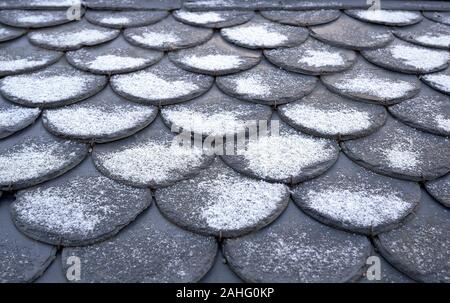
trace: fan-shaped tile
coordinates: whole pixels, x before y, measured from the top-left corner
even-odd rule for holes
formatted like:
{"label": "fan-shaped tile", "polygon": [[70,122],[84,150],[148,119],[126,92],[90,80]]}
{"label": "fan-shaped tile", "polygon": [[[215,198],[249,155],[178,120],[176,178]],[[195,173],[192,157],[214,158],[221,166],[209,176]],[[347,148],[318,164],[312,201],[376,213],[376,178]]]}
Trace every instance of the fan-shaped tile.
{"label": "fan-shaped tile", "polygon": [[9,102],[5,100],[0,96],[0,139],[7,137],[20,130],[28,126],[34,122],[41,113],[40,109],[36,108],[29,108],[18,106]]}
{"label": "fan-shaped tile", "polygon": [[393,37],[391,33],[384,26],[370,24],[362,22],[342,14],[338,19],[330,23],[315,26],[310,28],[313,36],[325,42],[338,46],[357,50],[368,49],[372,49],[382,47],[392,41]]}
{"label": "fan-shaped tile", "polygon": [[115,94],[109,86],[101,92],[85,101],[72,105],[55,109],[48,109],[43,112],[43,123],[47,130],[60,137],[73,139],[90,142],[98,142],[100,143],[117,140],[129,136],[146,127],[154,120],[158,112],[157,108],[152,106],[136,104],[123,99]]}
{"label": "fan-shaped tile", "polygon": [[403,100],[411,98],[417,94],[420,90],[420,82],[416,76],[397,73],[385,70],[369,63],[360,57],[352,68],[343,72],[330,75],[325,75],[321,77],[322,82],[333,92],[358,100],[373,103],[384,105],[389,105],[397,103]]}
{"label": "fan-shaped tile", "polygon": [[435,12],[431,11],[424,11],[423,14],[425,17],[433,21],[434,21],[448,25],[450,25],[450,12],[446,12],[436,11]]}
{"label": "fan-shaped tile", "polygon": [[[293,184],[318,176],[330,168],[338,158],[339,149],[336,142],[331,140],[309,136],[297,131],[280,121],[275,114],[272,118],[270,128],[272,134],[266,135],[260,130],[259,138],[255,138],[249,137],[244,144],[235,144],[235,154],[230,154],[229,152],[222,156],[223,160],[234,169],[244,174],[269,181],[280,182]],[[237,142],[227,142],[227,144],[232,145]]]}
{"label": "fan-shaped tile", "polygon": [[450,171],[450,140],[443,137],[423,132],[410,127],[394,119],[389,117],[385,125],[375,133],[363,138],[343,142],[341,145],[346,154],[353,160],[362,165],[376,172],[399,178],[418,181],[434,179],[443,175]]}
{"label": "fan-shaped tile", "polygon": [[15,227],[11,219],[9,206],[14,197],[4,197],[0,203],[0,283],[16,283],[31,282],[41,276],[54,259],[57,251],[56,247],[33,240],[20,233]]}
{"label": "fan-shaped tile", "polygon": [[102,173],[111,178],[133,186],[157,188],[170,185],[174,183],[194,176],[211,163],[213,157],[205,153],[202,148],[195,145],[193,147],[179,144],[182,138],[174,136],[170,131],[158,117],[151,125],[142,131],[126,139],[102,145],[96,145],[94,149],[93,156],[94,162],[96,166]]}
{"label": "fan-shaped tile", "polygon": [[31,32],[28,35],[29,40],[34,44],[38,46],[51,49],[67,51],[68,50],[75,50],[85,46],[91,46],[103,43],[111,40],[115,38],[120,34],[120,30],[109,29],[92,24],[83,19],[83,20],[46,29],[43,29]]}
{"label": "fan-shaped tile", "polygon": [[233,26],[238,25],[244,23],[248,21],[254,17],[254,12],[248,11],[231,10],[227,11],[216,11],[196,12],[184,10],[177,10],[173,12],[173,16],[178,20],[184,23],[196,26],[211,28],[220,28]]}
{"label": "fan-shaped tile", "polygon": [[57,138],[51,135],[44,129],[39,119],[34,125],[19,134],[0,141],[0,190],[14,190],[26,188],[49,180],[57,177],[63,174],[79,164],[85,157],[88,151],[87,146],[83,144]]}
{"label": "fan-shaped tile", "polygon": [[4,97],[13,102],[27,106],[40,107],[54,107],[71,104],[94,95],[106,85],[107,81],[106,76],[93,75],[76,69],[71,66],[62,58],[58,63],[39,71],[26,74],[8,76],[0,80],[0,92]]}
{"label": "fan-shaped tile", "polygon": [[168,11],[103,11],[89,10],[85,16],[88,21],[94,24],[107,27],[116,28],[122,28],[131,27],[144,26],[156,23],[164,18],[168,15]]}
{"label": "fan-shaped tile", "polygon": [[182,0],[125,0],[127,1],[119,0],[84,0],[83,3],[86,6],[93,9],[104,10],[110,9],[115,10],[168,10],[179,9],[182,4]]}
{"label": "fan-shaped tile", "polygon": [[[25,28],[35,28],[48,27],[63,24],[73,21],[67,17],[67,10],[2,10],[0,13],[0,22],[11,26]],[[82,9],[80,12],[80,17],[84,12]]]}
{"label": "fan-shaped tile", "polygon": [[315,179],[297,185],[293,191],[293,198],[297,205],[314,218],[323,223],[341,229],[369,235],[374,235],[395,228],[403,223],[413,212],[419,203],[421,194],[419,185],[414,182],[400,180],[376,174],[355,164],[345,156],[341,154],[337,162],[329,171]]}
{"label": "fan-shaped tile", "polygon": [[81,5],[81,0],[56,0],[58,1],[52,0],[16,0],[12,1],[8,0],[0,1],[0,8],[7,9],[62,9],[71,7],[77,5]]}
{"label": "fan-shaped tile", "polygon": [[266,19],[258,15],[248,22],[244,24],[228,28],[221,29],[221,35],[227,40],[235,44],[252,49],[267,48],[287,47],[299,45],[307,39],[308,35],[308,30],[302,27],[279,24]]}
{"label": "fan-shaped tile", "polygon": [[448,51],[431,49],[426,47],[419,46],[396,39],[392,43],[385,47],[374,50],[361,51],[361,53],[366,59],[372,63],[390,70],[413,74],[420,74],[433,72],[445,69],[448,65],[450,58],[450,54]]}
{"label": "fan-shaped tile", "polygon": [[341,14],[339,10],[325,9],[319,10],[294,11],[278,10],[266,10],[261,11],[261,15],[270,20],[284,24],[299,26],[309,26],[327,23],[332,21],[338,18]]}
{"label": "fan-shaped tile", "polygon": [[222,75],[234,73],[248,69],[258,64],[261,59],[261,52],[247,49],[235,46],[227,42],[219,35],[215,34],[209,41],[204,44],[191,48],[169,53],[169,57],[174,63],[182,68],[193,72],[214,75]]}
{"label": "fan-shaped tile", "polygon": [[392,265],[416,280],[424,282],[450,282],[450,269],[448,265],[450,258],[450,240],[448,236],[448,231],[450,227],[450,211],[435,201],[423,190],[420,206],[413,219],[397,229],[381,234],[375,239],[375,243],[382,256],[386,258]]}
{"label": "fan-shaped tile", "polygon": [[231,96],[248,101],[270,105],[274,105],[283,104],[297,100],[310,93],[314,88],[317,82],[317,78],[312,76],[285,71],[263,60],[256,66],[246,71],[226,76],[217,77],[216,82],[219,88]]}
{"label": "fan-shaped tile", "polygon": [[450,97],[439,93],[432,89],[425,86],[421,88],[420,93],[415,97],[390,107],[389,108],[390,113],[403,122],[409,125],[424,131],[440,135],[450,136]]}
{"label": "fan-shaped tile", "polygon": [[106,240],[117,233],[132,221],[151,204],[152,198],[150,190],[136,188],[119,183],[101,175],[94,166],[90,157],[79,166],[63,176],[39,186],[20,191],[16,195],[16,199],[11,206],[13,221],[20,231],[32,238],[47,243],[60,246],[78,246],[87,245]]}
{"label": "fan-shaped tile", "polygon": [[11,27],[4,25],[0,24],[0,42],[2,42],[14,39],[19,37],[25,34],[27,32],[23,29]]}
{"label": "fan-shaped tile", "polygon": [[223,237],[236,237],[259,229],[269,224],[277,218],[287,206],[289,198],[289,190],[287,186],[281,184],[271,183],[242,176],[225,165],[217,158],[211,166],[192,179],[179,182],[171,186],[156,191],[155,198],[159,208],[164,215],[174,223],[184,228],[198,233]]}
{"label": "fan-shaped tile", "polygon": [[115,92],[124,97],[133,101],[160,106],[163,105],[178,103],[192,99],[206,92],[213,84],[214,78],[209,76],[191,73],[175,66],[166,56],[161,61],[154,65],[141,71],[120,75],[113,76],[110,81],[111,85]]}
{"label": "fan-shaped tile", "polygon": [[404,40],[417,44],[425,46],[446,49],[448,49],[450,45],[450,26],[425,19],[423,21],[417,24],[408,27],[397,29],[393,31],[394,35]]}
{"label": "fan-shaped tile", "polygon": [[441,72],[425,75],[421,76],[420,79],[425,83],[434,89],[448,95],[450,95],[450,68],[447,68],[447,69]]}
{"label": "fan-shaped tile", "polygon": [[164,121],[173,131],[176,130],[190,132],[204,136],[232,136],[235,134],[242,134],[246,132],[250,121],[268,121],[272,114],[271,108],[267,106],[256,104],[252,104],[229,97],[213,86],[206,94],[185,103],[166,106],[161,109],[161,116]]}
{"label": "fan-shaped tile", "polygon": [[196,27],[182,23],[176,20],[171,15],[155,24],[143,27],[129,28],[124,31],[124,36],[129,42],[141,47],[165,51],[170,51],[178,49],[192,47],[203,43],[210,39],[214,32],[210,29]]}
{"label": "fan-shaped tile", "polygon": [[437,200],[442,204],[447,207],[450,208],[450,176],[448,173],[447,175],[432,181],[426,182],[425,185],[426,190]]}
{"label": "fan-shaped tile", "polygon": [[353,17],[362,21],[391,26],[402,26],[411,25],[420,22],[423,18],[420,12],[415,11],[397,10],[380,10],[382,9],[374,10],[363,10],[359,9],[357,10],[346,10],[345,13]]}
{"label": "fan-shaped tile", "polygon": [[78,68],[92,73],[101,74],[113,74],[130,72],[145,68],[157,62],[163,57],[163,53],[158,51],[148,50],[136,47],[130,44],[124,39],[121,37],[105,44],[100,45],[69,52],[66,53],[66,57],[69,63]]}
{"label": "fan-shaped tile", "polygon": [[344,282],[353,280],[360,276],[365,265],[366,259],[370,254],[372,249],[369,241],[366,237],[334,229],[315,221],[298,210],[292,203],[283,214],[271,225],[254,233],[238,238],[225,240],[223,246],[224,254],[231,268],[242,278],[248,282],[262,282],[266,283],[283,282]]}
{"label": "fan-shaped tile", "polygon": [[316,75],[339,72],[348,69],[353,65],[357,58],[356,53],[352,51],[331,46],[311,37],[308,40],[299,46],[290,48],[281,48],[270,50],[264,50],[264,54],[267,59],[274,64],[284,69],[300,73]]}
{"label": "fan-shaped tile", "polygon": [[293,127],[306,133],[317,136],[345,140],[365,136],[377,130],[385,123],[387,114],[385,108],[378,105],[359,102],[334,94],[321,85],[318,85],[312,93],[298,101],[280,106],[278,112],[281,118]]}

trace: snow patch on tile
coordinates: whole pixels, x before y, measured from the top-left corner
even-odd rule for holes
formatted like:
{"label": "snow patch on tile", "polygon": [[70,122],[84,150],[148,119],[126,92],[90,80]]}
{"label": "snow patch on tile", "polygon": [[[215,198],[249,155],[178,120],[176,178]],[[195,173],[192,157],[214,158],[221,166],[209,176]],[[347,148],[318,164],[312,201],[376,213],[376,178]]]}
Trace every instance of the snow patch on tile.
{"label": "snow patch on tile", "polygon": [[376,22],[397,23],[404,23],[409,22],[417,18],[417,14],[413,12],[402,11],[380,10],[358,10],[356,13],[358,17],[368,20]]}
{"label": "snow patch on tile", "polygon": [[109,54],[107,55],[102,55],[97,57],[93,60],[88,63],[88,66],[93,69],[100,70],[107,70],[127,69],[136,68],[146,64],[147,60],[144,58],[129,57],[125,56],[120,56]]}
{"label": "snow patch on tile", "polygon": [[30,34],[32,39],[41,43],[49,43],[53,45],[69,47],[73,47],[77,46],[81,44],[92,44],[112,38],[116,33],[116,31],[103,31],[95,29],[82,29],[75,32],[48,32],[35,32]]}
{"label": "snow patch on tile", "polygon": [[418,68],[427,69],[432,69],[441,66],[446,63],[447,63],[450,58],[449,52],[443,51],[433,50],[425,48],[406,45],[395,45],[389,48],[389,49],[393,57],[400,60],[405,64]]}
{"label": "snow patch on tile", "polygon": [[0,62],[1,70],[4,71],[9,71],[11,72],[35,67],[43,65],[47,63],[50,58],[50,55],[46,58],[37,59],[31,58],[20,58],[16,59],[10,58],[3,58],[5,57],[0,58]]}
{"label": "snow patch on tile", "polygon": [[19,124],[31,119],[39,114],[40,110],[37,108],[28,108],[16,106],[12,105],[5,108],[0,107],[0,128],[7,128],[12,127]]}
{"label": "snow patch on tile", "polygon": [[22,11],[21,13],[17,15],[17,21],[20,23],[32,23],[30,24],[44,23],[52,21],[56,19],[57,19],[52,13],[48,12],[40,12],[39,14],[33,13],[35,12],[29,13],[25,13],[25,15]]}
{"label": "snow patch on tile", "polygon": [[442,129],[448,132],[450,132],[450,119],[441,114],[437,114],[435,117],[435,120],[438,128]]}
{"label": "snow patch on tile", "polygon": [[217,54],[213,55],[200,56],[193,55],[183,58],[182,61],[186,64],[193,67],[205,70],[221,70],[235,68],[239,66],[240,64],[244,62],[239,56],[233,55],[221,55]]}
{"label": "snow patch on tile", "polygon": [[265,84],[262,75],[250,75],[245,77],[239,77],[232,80],[236,86],[236,92],[240,94],[247,94],[251,96],[266,96],[270,94],[271,90],[270,86]]}
{"label": "snow patch on tile", "polygon": [[298,63],[303,63],[312,66],[316,67],[333,66],[337,66],[344,65],[345,61],[342,55],[338,52],[332,52],[324,50],[306,50],[304,56],[298,60]]}
{"label": "snow patch on tile", "polygon": [[256,46],[262,45],[266,47],[275,47],[282,43],[286,42],[289,38],[287,36],[279,32],[271,26],[262,24],[261,25],[241,26],[236,27],[232,28],[228,28],[222,29],[222,33],[229,38],[249,45]]}
{"label": "snow patch on tile", "polygon": [[203,24],[214,23],[218,22],[225,21],[225,19],[220,13],[216,12],[197,12],[181,11],[177,11],[177,16],[186,21],[198,24]]}
{"label": "snow patch on tile", "polygon": [[443,47],[449,47],[450,45],[450,35],[428,33],[430,34],[421,35],[415,38],[416,41],[429,45],[435,45]]}
{"label": "snow patch on tile", "polygon": [[383,150],[384,155],[391,166],[398,169],[414,170],[420,163],[420,152],[414,149],[412,145],[412,141],[406,141],[408,142],[394,144],[391,148],[387,150]]}
{"label": "snow patch on tile", "polygon": [[102,17],[100,21],[105,24],[110,24],[117,25],[126,24],[130,22],[130,19],[127,17],[120,17],[110,16],[108,17]]}
{"label": "snow patch on tile", "polygon": [[444,91],[450,92],[450,75],[442,74],[430,74],[422,76],[422,78],[428,81],[433,83],[436,87]]}
{"label": "snow patch on tile", "polygon": [[144,33],[132,35],[131,38],[137,42],[140,43],[147,45],[154,46],[163,46],[166,44],[171,43],[175,43],[179,41],[179,38],[175,33],[171,32],[142,32]]}

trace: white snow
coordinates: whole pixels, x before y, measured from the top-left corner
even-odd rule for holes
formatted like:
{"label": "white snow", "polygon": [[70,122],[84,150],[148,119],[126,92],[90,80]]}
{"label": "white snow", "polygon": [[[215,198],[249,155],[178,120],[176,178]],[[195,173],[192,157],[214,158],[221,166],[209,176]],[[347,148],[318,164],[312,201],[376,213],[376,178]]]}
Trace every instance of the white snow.
{"label": "white snow", "polygon": [[356,13],[358,17],[362,18],[366,20],[378,22],[395,23],[400,23],[409,22],[416,19],[418,17],[417,13],[413,12],[404,11],[384,10],[358,10]]}
{"label": "white snow", "polygon": [[450,55],[445,51],[433,50],[426,48],[422,47],[397,44],[389,48],[390,51],[393,57],[400,60],[404,63],[411,66],[418,68],[427,69],[432,69],[441,66],[446,63],[447,63],[450,58]]}
{"label": "white snow", "polygon": [[98,56],[93,60],[88,62],[87,64],[90,68],[98,70],[109,70],[126,69],[130,69],[139,67],[144,65],[147,63],[147,59],[143,58],[134,57],[128,56],[119,56],[111,54],[104,55]]}
{"label": "white snow", "polygon": [[233,55],[221,55],[217,54],[213,55],[200,56],[193,55],[183,58],[182,61],[186,64],[193,67],[205,70],[214,70],[212,71],[229,69],[238,67],[244,61],[239,56]]}
{"label": "white snow", "polygon": [[21,23],[29,23],[33,24],[44,23],[59,19],[58,16],[57,16],[50,12],[37,12],[39,13],[33,12],[27,12],[25,13],[21,11],[20,16],[18,13],[17,17],[17,21]]}
{"label": "white snow", "polygon": [[179,42],[179,36],[172,32],[144,32],[140,34],[135,34],[130,37],[137,42],[147,45],[152,46],[163,46],[167,44]]}
{"label": "white snow", "polygon": [[261,75],[257,74],[251,74],[243,76],[242,75],[236,78],[232,79],[232,80],[236,86],[236,92],[240,94],[246,94],[252,96],[266,96],[270,94],[271,90],[270,86],[264,83],[264,79]]}
{"label": "white snow", "polygon": [[5,58],[1,57],[0,60],[0,69],[3,71],[14,71],[26,69],[35,67],[40,66],[45,64],[49,61],[50,57],[38,59],[30,58],[20,58],[16,59],[10,58]]}
{"label": "white snow", "polygon": [[222,34],[230,39],[234,40],[253,46],[276,47],[288,40],[287,36],[281,33],[271,26],[263,24],[257,24],[253,25],[246,25],[228,28],[221,29]]}
{"label": "white snow", "polygon": [[9,106],[5,108],[0,106],[0,128],[6,128],[13,127],[26,121],[31,119],[39,114],[40,110],[37,108],[28,108],[12,105],[14,106]]}
{"label": "white snow", "polygon": [[298,63],[304,63],[308,65],[316,67],[333,66],[337,66],[344,65],[345,61],[342,55],[338,52],[332,52],[324,50],[306,50],[304,55],[298,60]]}
{"label": "white snow", "polygon": [[77,46],[81,44],[92,44],[108,40],[114,37],[117,32],[116,30],[108,30],[86,29],[81,29],[77,31],[66,31],[44,32],[34,32],[30,33],[30,38],[35,41],[42,43],[51,44],[51,45],[69,47],[73,47]]}
{"label": "white snow", "polygon": [[449,47],[450,45],[450,35],[446,34],[432,33],[428,33],[430,34],[426,34],[415,37],[415,40],[424,44],[429,45],[434,45],[444,47]]}
{"label": "white snow", "polygon": [[406,141],[402,142],[395,143],[390,149],[383,150],[384,155],[391,166],[398,169],[405,170],[414,170],[420,163],[420,152],[414,148],[412,141],[405,138]]}
{"label": "white snow", "polygon": [[130,19],[127,17],[120,17],[114,16],[111,16],[107,17],[102,17],[100,21],[105,24],[110,24],[115,25],[126,24],[130,22]]}
{"label": "white snow", "polygon": [[176,12],[177,16],[182,19],[196,24],[203,24],[219,22],[223,21],[226,19],[218,12],[197,12],[181,11],[181,10]]}
{"label": "white snow", "polygon": [[437,114],[435,117],[435,120],[438,128],[442,129],[448,132],[450,132],[450,119],[441,114]]}
{"label": "white snow", "polygon": [[449,92],[450,92],[450,75],[442,74],[430,74],[422,76],[422,78],[428,81],[433,83],[436,87],[444,91]]}

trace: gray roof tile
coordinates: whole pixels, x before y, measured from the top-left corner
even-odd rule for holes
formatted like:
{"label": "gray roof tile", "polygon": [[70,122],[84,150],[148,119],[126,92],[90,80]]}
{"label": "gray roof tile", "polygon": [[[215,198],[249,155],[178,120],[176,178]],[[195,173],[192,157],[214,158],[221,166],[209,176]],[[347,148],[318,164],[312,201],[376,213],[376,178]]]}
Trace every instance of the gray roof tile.
{"label": "gray roof tile", "polygon": [[422,14],[416,11],[394,10],[360,10],[346,10],[345,13],[353,17],[362,21],[378,24],[393,26],[404,26],[414,24],[420,22],[423,18]]}
{"label": "gray roof tile", "polygon": [[184,23],[196,26],[211,28],[220,28],[233,26],[241,24],[246,22],[253,18],[255,14],[251,11],[241,11],[237,10],[223,11],[215,11],[195,12],[184,10],[177,10],[173,12],[173,16],[178,20]]}
{"label": "gray roof tile", "polygon": [[88,10],[85,17],[88,21],[94,24],[107,27],[116,28],[122,28],[142,26],[153,24],[163,19],[168,15],[168,11],[104,11]]}
{"label": "gray roof tile", "polygon": [[26,32],[24,29],[16,28],[0,24],[0,42],[2,42],[14,39],[21,36],[25,34]]}
{"label": "gray roof tile", "polygon": [[429,194],[442,204],[447,207],[450,208],[450,175],[448,174],[444,176],[435,180],[431,181],[425,183],[425,187]]}
{"label": "gray roof tile", "polygon": [[445,94],[450,95],[450,68],[448,68],[443,71],[431,74],[421,76],[420,79],[425,83],[434,89]]}
{"label": "gray roof tile", "polygon": [[450,26],[425,19],[423,21],[417,24],[410,26],[397,29],[393,31],[394,35],[395,35],[401,39],[420,45],[431,47],[444,49],[448,49],[450,45]]}
{"label": "gray roof tile", "polygon": [[431,11],[429,12],[423,12],[423,15],[427,18],[431,20],[445,24],[450,25],[450,12],[435,12]]}
{"label": "gray roof tile", "polygon": [[319,10],[293,11],[283,10],[265,10],[261,11],[261,15],[270,20],[284,24],[302,26],[309,26],[322,24],[330,22],[336,19],[340,16],[341,12],[339,10],[327,9],[321,9]]}
{"label": "gray roof tile", "polygon": [[[16,27],[27,28],[35,28],[48,27],[62,24],[67,23],[72,21],[67,16],[67,10],[2,10],[0,13],[0,22],[4,24]],[[84,10],[80,10],[80,16],[83,16]]]}

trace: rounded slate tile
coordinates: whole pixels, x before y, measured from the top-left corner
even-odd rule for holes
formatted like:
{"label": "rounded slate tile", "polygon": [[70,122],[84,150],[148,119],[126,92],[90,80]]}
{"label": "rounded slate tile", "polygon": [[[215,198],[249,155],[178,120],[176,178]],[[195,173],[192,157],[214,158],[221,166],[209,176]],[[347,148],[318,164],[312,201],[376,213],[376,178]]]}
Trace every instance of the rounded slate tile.
{"label": "rounded slate tile", "polygon": [[201,147],[195,146],[186,146],[178,143],[187,143],[182,141],[183,137],[175,137],[158,117],[151,125],[142,131],[126,139],[106,144],[95,146],[93,154],[94,163],[99,170],[108,177],[132,186],[157,188],[170,185],[174,183],[194,176],[211,163],[214,157],[206,154]]}
{"label": "rounded slate tile", "polygon": [[112,141],[127,137],[148,126],[155,118],[158,112],[157,108],[152,106],[136,104],[123,99],[115,94],[109,86],[101,92],[85,101],[72,105],[55,109],[48,109],[43,112],[43,123],[46,129],[52,133],[60,137],[90,142],[96,142],[100,143]]}
{"label": "rounded slate tile", "polygon": [[62,58],[59,62],[42,70],[26,74],[8,76],[0,80],[0,92],[6,99],[19,104],[32,107],[56,107],[71,104],[87,98],[94,95],[106,85],[107,81],[106,76],[93,75],[76,69],[71,66]]}
{"label": "rounded slate tile", "polygon": [[[381,270],[380,274],[380,278],[378,281],[375,276],[370,279],[367,276],[367,271],[361,278],[357,283],[415,283],[415,281],[399,271],[390,264],[382,257],[378,253],[373,253],[371,257],[379,258],[379,262]],[[375,263],[370,263],[373,264]]]}
{"label": "rounded slate tile", "polygon": [[158,189],[155,193],[155,199],[160,210],[169,220],[183,228],[202,234],[223,237],[237,237],[258,230],[274,221],[283,211],[287,206],[289,199],[289,188],[285,185],[266,182],[245,177],[234,171],[217,158],[211,166],[203,171],[197,176],[191,179],[179,182],[169,187]]}
{"label": "rounded slate tile", "polygon": [[[235,144],[234,149],[234,154],[229,152],[220,157],[231,167],[241,173],[257,178],[266,180],[272,182],[280,182],[292,184],[298,183],[317,176],[323,173],[331,167],[337,159],[339,151],[338,145],[335,141],[309,136],[297,131],[280,121],[275,114],[272,118],[270,128],[272,135],[265,135],[263,130],[259,129],[259,138],[254,138],[251,136],[242,144]],[[228,142],[227,150],[232,149],[233,142]]]}
{"label": "rounded slate tile", "polygon": [[17,0],[11,1],[8,0],[0,2],[0,7],[3,9],[29,9],[29,10],[33,9],[37,10],[44,9],[42,10],[48,9],[46,10],[55,9],[66,9],[71,7],[75,5],[80,5],[82,0],[56,0],[58,1],[52,0]]}
{"label": "rounded slate tile", "polygon": [[6,26],[7,25],[0,24],[0,42],[2,42],[14,39],[19,37],[25,34],[27,32],[23,29],[17,28]]}
{"label": "rounded slate tile", "polygon": [[359,50],[368,49],[372,49],[382,47],[392,41],[393,37],[389,31],[385,27],[362,22],[342,14],[337,20],[327,24],[314,26],[310,28],[312,35],[318,39],[336,46]]}
{"label": "rounded slate tile", "polygon": [[450,55],[449,51],[431,49],[426,47],[419,46],[396,39],[386,47],[373,50],[362,51],[361,53],[366,59],[372,63],[390,70],[412,74],[420,74],[433,72],[445,69],[448,65],[450,59]]}
{"label": "rounded slate tile", "polygon": [[261,52],[247,49],[235,46],[225,41],[219,34],[215,34],[209,41],[204,44],[191,48],[169,53],[169,57],[171,61],[180,67],[189,71],[216,76],[234,73],[248,69],[258,64],[261,59]]}
{"label": "rounded slate tile", "polygon": [[204,136],[216,136],[220,137],[231,136],[235,134],[243,134],[250,128],[247,124],[253,121],[265,121],[269,120],[272,114],[271,108],[267,106],[256,104],[252,104],[229,97],[213,86],[207,93],[193,100],[180,104],[165,106],[161,109],[161,116],[166,125],[170,127],[173,132],[192,132]]}
{"label": "rounded slate tile", "polygon": [[341,229],[368,235],[374,235],[395,228],[403,223],[413,212],[419,203],[421,194],[420,187],[417,183],[392,178],[376,174],[355,164],[345,156],[341,154],[337,162],[329,171],[315,179],[297,185],[293,190],[293,198],[296,203],[303,211],[324,224]]}
{"label": "rounded slate tile", "polygon": [[168,15],[168,11],[104,11],[88,10],[85,16],[87,20],[91,23],[102,26],[114,28],[122,28],[144,26],[156,23],[164,18]]}
{"label": "rounded slate tile", "polygon": [[0,283],[17,283],[32,282],[42,275],[55,258],[57,250],[56,247],[33,240],[20,233],[15,227],[11,219],[9,206],[13,199],[13,196],[4,196],[0,202]]}
{"label": "rounded slate tile", "polygon": [[347,10],[344,12],[352,17],[360,20],[366,22],[391,26],[402,26],[411,25],[420,22],[423,18],[420,12],[415,11],[397,10],[368,10],[356,9],[354,10]]}
{"label": "rounded slate tile", "polygon": [[28,37],[31,43],[44,48],[66,51],[79,49],[85,46],[91,46],[103,43],[111,40],[115,38],[120,34],[120,30],[109,29],[91,24],[83,19],[83,20],[77,22],[73,22],[55,27],[29,32]]}
{"label": "rounded slate tile", "polygon": [[163,57],[163,53],[158,51],[147,50],[130,45],[127,41],[120,36],[114,40],[105,44],[100,45],[69,52],[66,53],[66,57],[69,63],[75,67],[82,70],[97,74],[113,74],[130,72],[142,69],[151,65],[159,61]]}
{"label": "rounded slate tile", "polygon": [[91,9],[98,10],[172,10],[180,8],[181,4],[182,4],[180,0],[125,0],[127,1],[119,0],[84,0],[82,4]]}
{"label": "rounded slate tile", "polygon": [[350,68],[355,62],[357,57],[356,53],[352,51],[331,46],[311,37],[299,46],[290,48],[282,48],[271,50],[264,50],[264,54],[267,59],[274,64],[284,69],[300,73],[316,75],[339,72]]}
{"label": "rounded slate tile", "polygon": [[186,231],[168,222],[159,213],[156,207],[152,207],[141,215],[138,219],[123,230],[116,236],[109,240],[92,245],[82,247],[64,248],[62,255],[63,269],[68,270],[67,259],[73,256],[77,257],[82,261],[81,282],[112,283],[162,282],[169,283],[179,282],[186,283],[199,281],[209,270],[213,264],[217,251],[217,241],[212,237],[207,237]]}
{"label": "rounded slate tile", "polygon": [[339,10],[327,9],[322,9],[320,10],[291,11],[281,10],[266,10],[261,11],[261,15],[268,19],[272,21],[290,25],[299,26],[309,26],[327,23],[332,21],[338,18],[341,14]]}
{"label": "rounded slate tile", "polygon": [[143,27],[129,28],[124,31],[125,38],[131,43],[141,47],[165,51],[169,51],[196,46],[205,42],[210,39],[213,34],[212,29],[201,28],[192,26],[179,22],[170,15],[168,17],[155,24]]}
{"label": "rounded slate tile", "polygon": [[439,93],[432,89],[425,86],[423,86],[420,92],[416,97],[412,98],[388,108],[390,113],[403,122],[411,126],[427,132],[446,136],[450,136],[450,97]]}
{"label": "rounded slate tile", "polygon": [[248,21],[254,17],[254,12],[250,11],[240,11],[236,10],[220,11],[210,11],[198,12],[182,10],[177,10],[173,12],[173,16],[179,21],[188,24],[196,26],[211,28],[220,28],[233,26],[242,24]]}
{"label": "rounded slate tile", "polygon": [[16,199],[11,206],[11,211],[14,223],[20,231],[31,238],[47,243],[60,246],[81,246],[96,243],[107,239],[116,234],[151,204],[152,198],[150,190],[131,187],[112,180],[101,175],[95,168],[91,159],[87,158],[83,163],[68,173],[54,180],[32,188],[20,191],[16,195]]}
{"label": "rounded slate tile", "polygon": [[422,12],[425,17],[433,21],[434,21],[448,25],[450,25],[450,12],[438,11],[425,11],[423,12]]}
{"label": "rounded slate tile", "polygon": [[248,101],[269,105],[274,105],[283,104],[297,100],[310,93],[314,88],[317,82],[317,78],[312,76],[299,74],[283,70],[263,60],[256,66],[246,71],[226,76],[217,77],[216,82],[219,88],[226,93],[234,97]]}
{"label": "rounded slate tile", "polygon": [[410,127],[388,116],[386,124],[376,132],[366,137],[343,142],[341,146],[346,154],[353,160],[361,165],[379,173],[398,178],[417,181],[430,180],[442,176],[450,171],[450,139],[435,135],[425,133]]}
{"label": "rounded slate tile", "polygon": [[302,27],[279,24],[266,19],[261,16],[257,15],[250,21],[244,24],[228,28],[221,29],[221,35],[227,40],[237,45],[253,49],[266,48],[289,47],[299,45],[307,39],[308,35],[308,30]]}
{"label": "rounded slate tile", "polygon": [[330,75],[325,75],[321,77],[322,82],[332,91],[341,95],[362,101],[384,105],[391,105],[413,97],[420,91],[420,82],[416,76],[397,73],[385,70],[369,63],[359,56],[356,62],[349,70]]}
{"label": "rounded slate tile", "polygon": [[84,159],[88,152],[87,146],[83,144],[57,138],[51,135],[44,129],[39,119],[33,126],[28,128],[19,134],[0,141],[0,190],[14,190],[26,188],[49,180],[57,177],[63,174],[79,164]]}
{"label": "rounded slate tile", "polygon": [[[23,28],[37,28],[54,26],[66,23],[73,21],[67,17],[67,10],[2,10],[0,13],[0,22],[11,26]],[[84,9],[80,11],[80,16],[84,13]]]}
{"label": "rounded slate tile", "polygon": [[0,96],[0,139],[7,137],[20,130],[28,126],[34,122],[40,114],[41,110],[37,108],[27,108],[15,105],[5,100]]}
{"label": "rounded slate tile", "polygon": [[448,174],[444,176],[435,180],[431,181],[425,183],[425,187],[428,192],[431,195],[442,204],[447,207],[450,208],[450,174]]}
{"label": "rounded slate tile", "polygon": [[385,108],[378,105],[359,102],[334,94],[321,85],[318,85],[312,93],[298,101],[280,106],[277,111],[281,118],[293,127],[303,132],[317,136],[342,140],[350,139],[365,136],[377,130],[385,123],[387,114]]}
{"label": "rounded slate tile", "polygon": [[420,77],[421,80],[428,85],[434,89],[445,94],[450,95],[450,68],[447,68],[447,69],[441,72],[430,74],[424,75]]}
{"label": "rounded slate tile", "polygon": [[446,49],[448,49],[450,45],[450,26],[441,23],[437,23],[429,20],[425,18],[423,21],[417,24],[403,28],[395,29],[392,33],[399,38],[416,44],[425,46]]}
{"label": "rounded slate tile", "polygon": [[450,240],[448,236],[448,231],[450,227],[450,211],[435,201],[423,190],[420,206],[414,218],[402,226],[398,228],[388,232],[380,234],[375,240],[375,244],[380,253],[384,257],[396,268],[416,280],[423,282],[450,282],[450,270],[448,263],[450,256]]}
{"label": "rounded slate tile", "polygon": [[372,249],[369,241],[366,237],[334,229],[315,221],[298,210],[291,202],[289,207],[274,223],[263,229],[240,238],[226,239],[223,245],[224,254],[231,268],[243,279],[247,282],[266,283],[293,282],[345,282],[354,280],[360,276],[365,265],[366,259],[370,254]]}
{"label": "rounded slate tile", "polygon": [[27,38],[24,37],[19,39],[3,43],[0,46],[0,76],[4,76],[8,75],[34,71],[50,65],[59,60],[63,55],[63,53],[39,48],[34,46],[29,43]]}
{"label": "rounded slate tile", "polygon": [[159,106],[164,105],[178,103],[192,99],[206,92],[213,84],[214,78],[209,76],[191,73],[176,66],[166,57],[154,65],[141,71],[120,75],[115,75],[111,78],[110,82],[113,89],[116,93],[132,101]]}

